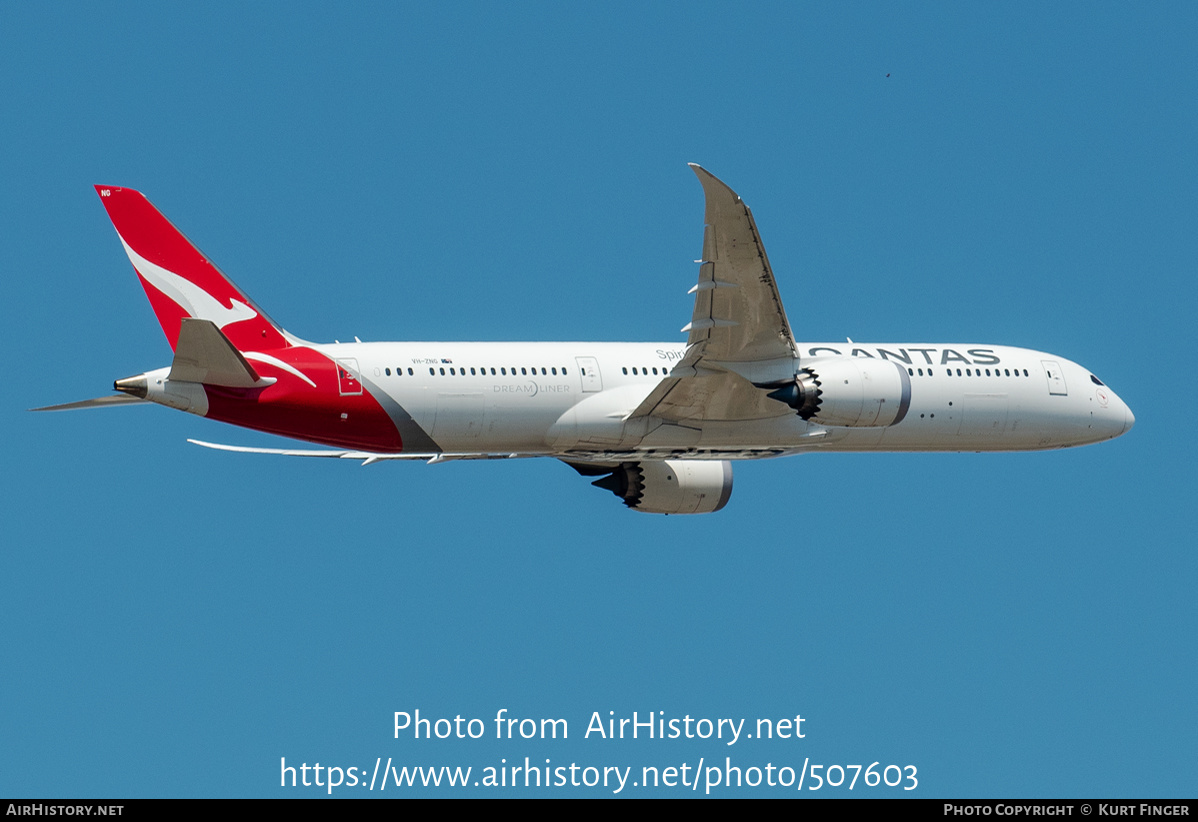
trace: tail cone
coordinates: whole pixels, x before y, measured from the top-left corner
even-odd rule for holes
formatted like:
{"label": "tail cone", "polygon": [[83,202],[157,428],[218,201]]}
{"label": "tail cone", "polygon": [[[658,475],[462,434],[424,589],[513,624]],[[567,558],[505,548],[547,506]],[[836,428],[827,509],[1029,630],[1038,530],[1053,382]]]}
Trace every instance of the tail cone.
{"label": "tail cone", "polygon": [[143,399],[147,398],[148,391],[147,380],[144,374],[117,380],[114,383],[114,390]]}

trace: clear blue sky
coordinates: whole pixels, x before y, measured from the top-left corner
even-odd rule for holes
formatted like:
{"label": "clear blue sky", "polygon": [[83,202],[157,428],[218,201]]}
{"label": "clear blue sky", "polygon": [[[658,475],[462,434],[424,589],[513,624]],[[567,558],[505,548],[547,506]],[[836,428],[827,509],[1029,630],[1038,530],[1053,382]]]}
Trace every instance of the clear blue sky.
{"label": "clear blue sky", "polygon": [[[1193,4],[758,4],[461,4],[446,6],[257,4],[168,11],[159,4],[6,4],[0,15],[1,314],[11,364],[0,410],[7,439],[1,496],[0,796],[297,796],[319,791],[279,789],[280,761],[372,769],[378,757],[403,764],[600,766],[739,765],[917,765],[920,796],[1194,796],[1198,682],[1192,377],[1198,120]],[[752,205],[799,339],[998,343],[1044,349],[1087,365],[1133,407],[1137,428],[1114,443],[1061,452],[1003,455],[820,455],[737,465],[731,505],[713,517],[638,516],[555,462],[372,466],[215,453],[186,444],[187,437],[261,446],[279,441],[157,407],[40,416],[24,409],[105,394],[113,379],[168,364],[170,352],[91,184],[139,187],[284,327],[308,339],[682,340],[701,241],[702,193],[685,162],[709,167]],[[718,718],[805,717],[802,741],[600,741],[581,738],[593,711]],[[490,719],[503,707],[513,716],[567,718],[569,741],[394,740],[392,713]],[[746,787],[719,795],[792,795],[793,790]],[[605,795],[605,788],[561,789],[537,795]]]}

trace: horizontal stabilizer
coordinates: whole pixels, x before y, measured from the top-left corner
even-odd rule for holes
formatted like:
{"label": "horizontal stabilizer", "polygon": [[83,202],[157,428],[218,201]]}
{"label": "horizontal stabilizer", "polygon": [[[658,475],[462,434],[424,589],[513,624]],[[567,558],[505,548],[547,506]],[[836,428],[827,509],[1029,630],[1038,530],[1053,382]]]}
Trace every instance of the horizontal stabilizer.
{"label": "horizontal stabilizer", "polygon": [[118,394],[87,400],[31,409],[31,411],[59,411],[119,406],[123,405],[148,403],[150,401],[127,394]]}
{"label": "horizontal stabilizer", "polygon": [[170,380],[240,388],[260,387],[273,384],[274,378],[262,378],[216,325],[211,320],[183,318],[169,377]]}

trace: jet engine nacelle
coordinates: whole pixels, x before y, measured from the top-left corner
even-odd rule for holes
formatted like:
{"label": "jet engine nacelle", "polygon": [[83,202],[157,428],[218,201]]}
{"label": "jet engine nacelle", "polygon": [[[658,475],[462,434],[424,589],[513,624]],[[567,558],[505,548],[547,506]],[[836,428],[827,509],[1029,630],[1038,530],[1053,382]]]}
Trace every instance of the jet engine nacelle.
{"label": "jet engine nacelle", "polygon": [[730,497],[733,479],[730,461],[684,460],[629,462],[622,463],[614,472],[591,484],[611,491],[623,499],[627,506],[640,512],[670,514],[691,514],[715,512],[723,508]]}
{"label": "jet engine nacelle", "polygon": [[768,395],[794,408],[803,419],[826,426],[841,427],[883,427],[897,424],[904,418],[910,406],[911,390],[910,375],[899,364],[883,359],[841,357],[808,360],[792,382],[782,385]]}

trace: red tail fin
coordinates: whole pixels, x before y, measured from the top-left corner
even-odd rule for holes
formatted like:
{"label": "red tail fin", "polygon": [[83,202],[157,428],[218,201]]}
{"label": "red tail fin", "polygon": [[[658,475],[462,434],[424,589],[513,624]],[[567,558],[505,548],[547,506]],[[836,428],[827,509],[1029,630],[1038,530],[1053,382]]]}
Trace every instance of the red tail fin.
{"label": "red tail fin", "polygon": [[172,349],[177,345],[182,318],[190,317],[212,321],[239,350],[263,350],[289,346],[287,335],[250,298],[226,277],[137,190],[96,185],[96,189],[135,269]]}

